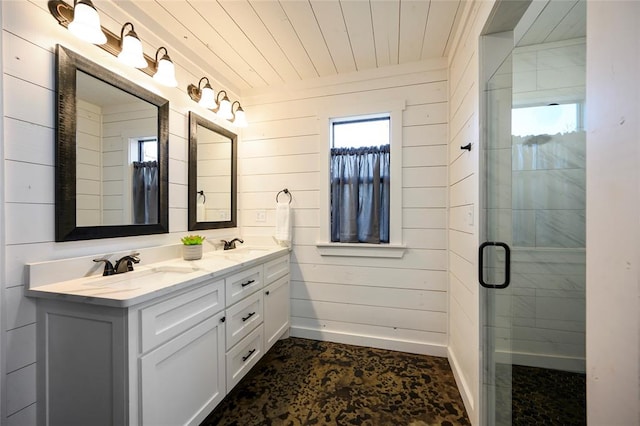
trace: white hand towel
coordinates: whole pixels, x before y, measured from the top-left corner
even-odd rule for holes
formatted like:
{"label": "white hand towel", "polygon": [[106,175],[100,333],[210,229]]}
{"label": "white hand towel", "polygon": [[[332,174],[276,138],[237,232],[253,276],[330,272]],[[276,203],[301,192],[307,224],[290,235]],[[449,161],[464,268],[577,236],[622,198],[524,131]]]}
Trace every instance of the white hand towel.
{"label": "white hand towel", "polygon": [[196,211],[197,215],[197,219],[196,217],[197,222],[205,222],[206,220],[206,211],[205,204],[201,202],[197,201],[197,207]]}
{"label": "white hand towel", "polygon": [[291,210],[288,202],[277,202],[276,207],[276,229],[274,238],[279,245],[285,247],[291,247],[292,225]]}

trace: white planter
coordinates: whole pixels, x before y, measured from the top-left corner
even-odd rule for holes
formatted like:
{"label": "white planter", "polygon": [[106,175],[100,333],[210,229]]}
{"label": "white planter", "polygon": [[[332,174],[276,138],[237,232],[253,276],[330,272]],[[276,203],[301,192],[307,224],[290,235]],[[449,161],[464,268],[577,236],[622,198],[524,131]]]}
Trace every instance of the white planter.
{"label": "white planter", "polygon": [[197,260],[202,258],[202,245],[183,245],[183,259],[186,260]]}

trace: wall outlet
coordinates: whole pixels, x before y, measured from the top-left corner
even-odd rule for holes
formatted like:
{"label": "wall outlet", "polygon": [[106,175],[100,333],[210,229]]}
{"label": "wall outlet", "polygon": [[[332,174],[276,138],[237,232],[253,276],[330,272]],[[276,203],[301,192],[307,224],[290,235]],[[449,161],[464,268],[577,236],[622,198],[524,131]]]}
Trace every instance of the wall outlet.
{"label": "wall outlet", "polygon": [[264,210],[258,210],[256,213],[256,222],[266,222],[266,211]]}

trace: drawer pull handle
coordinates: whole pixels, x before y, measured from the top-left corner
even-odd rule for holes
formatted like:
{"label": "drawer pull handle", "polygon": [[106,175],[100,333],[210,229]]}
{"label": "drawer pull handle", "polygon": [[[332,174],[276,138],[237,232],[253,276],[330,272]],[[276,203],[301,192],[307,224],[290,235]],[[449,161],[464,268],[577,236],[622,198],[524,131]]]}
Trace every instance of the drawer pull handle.
{"label": "drawer pull handle", "polygon": [[241,287],[245,287],[255,282],[255,280],[250,280],[246,282],[241,284]]}
{"label": "drawer pull handle", "polygon": [[256,351],[256,349],[252,349],[247,355],[242,357],[242,361],[245,362],[246,362],[246,360],[250,358],[252,354]]}
{"label": "drawer pull handle", "polygon": [[242,321],[244,322],[251,318],[252,316],[256,314],[255,310],[254,312],[249,313],[246,317],[242,317]]}

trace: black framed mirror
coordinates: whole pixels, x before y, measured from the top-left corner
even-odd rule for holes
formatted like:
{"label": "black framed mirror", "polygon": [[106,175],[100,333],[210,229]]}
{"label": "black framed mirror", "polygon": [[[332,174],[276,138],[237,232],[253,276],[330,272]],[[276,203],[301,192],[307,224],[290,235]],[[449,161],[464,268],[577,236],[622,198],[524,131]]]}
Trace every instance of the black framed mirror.
{"label": "black framed mirror", "polygon": [[56,139],[55,204],[56,242],[168,233],[168,169],[169,101],[100,66],[63,46],[56,45]]}
{"label": "black framed mirror", "polygon": [[188,200],[188,230],[196,230],[237,227],[237,135],[230,131],[190,111],[189,116],[189,155]]}

